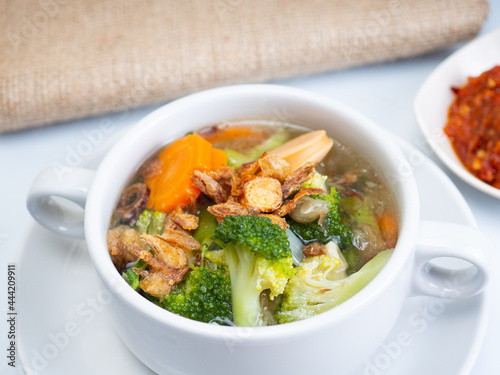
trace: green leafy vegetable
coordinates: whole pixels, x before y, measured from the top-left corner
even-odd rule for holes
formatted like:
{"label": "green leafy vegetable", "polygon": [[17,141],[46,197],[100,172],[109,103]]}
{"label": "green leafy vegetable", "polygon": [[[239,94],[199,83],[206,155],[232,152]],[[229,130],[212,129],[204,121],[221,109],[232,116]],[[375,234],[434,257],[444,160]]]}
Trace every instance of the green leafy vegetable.
{"label": "green leafy vegetable", "polygon": [[134,272],[133,269],[136,268],[141,269],[145,269],[149,266],[148,265],[140,259],[135,263],[135,264],[130,267],[124,272],[122,273],[122,277],[126,280],[133,289],[136,290],[139,288],[139,275]]}
{"label": "green leafy vegetable", "polygon": [[336,258],[324,256],[314,257],[308,262],[299,266],[296,273],[289,281],[285,289],[280,307],[276,314],[276,319],[280,324],[304,319],[326,311],[340,304],[353,296],[366,286],[380,271],[389,259],[393,250],[385,250],[378,254],[357,272],[343,279],[330,279],[329,274],[335,270]]}
{"label": "green leafy vegetable", "polygon": [[198,226],[193,235],[193,236],[201,245],[205,244],[209,247],[212,245],[213,241],[211,238],[214,232],[218,225],[216,217],[209,212],[206,207],[201,210],[199,217],[199,222]]}
{"label": "green leafy vegetable", "polygon": [[289,133],[284,129],[280,129],[270,137],[263,142],[246,153],[242,153],[238,151],[231,149],[226,148],[225,151],[228,157],[228,165],[238,168],[243,164],[257,159],[266,151],[269,151],[279,146],[289,139]]}

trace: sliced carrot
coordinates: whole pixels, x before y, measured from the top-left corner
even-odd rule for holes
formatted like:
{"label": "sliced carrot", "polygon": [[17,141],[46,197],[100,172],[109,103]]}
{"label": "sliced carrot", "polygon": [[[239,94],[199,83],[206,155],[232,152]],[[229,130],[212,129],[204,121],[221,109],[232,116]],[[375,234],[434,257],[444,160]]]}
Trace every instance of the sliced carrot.
{"label": "sliced carrot", "polygon": [[[184,207],[192,201],[197,198],[200,192],[192,183],[191,177],[194,170],[208,171],[212,169],[212,159],[213,151],[211,143],[196,134],[191,134],[175,141],[162,151],[157,158],[162,161],[161,172],[150,178],[145,181],[150,190],[150,196],[147,207],[169,212],[178,206]],[[217,158],[223,159],[218,153]]]}
{"label": "sliced carrot", "polygon": [[382,233],[383,237],[386,242],[390,247],[394,247],[396,243],[398,234],[398,221],[392,213],[385,211],[377,218],[377,222],[380,229]]}
{"label": "sliced carrot", "polygon": [[228,159],[228,155],[223,150],[215,148],[213,148],[212,151],[212,170],[214,170],[227,165]]}
{"label": "sliced carrot", "polygon": [[267,136],[264,130],[256,130],[255,127],[250,126],[246,125],[236,125],[234,126],[225,126],[213,128],[215,130],[210,130],[203,133],[202,136],[210,142],[213,143],[223,141],[230,141],[239,138],[243,137],[247,138],[252,137],[262,137],[264,140]]}

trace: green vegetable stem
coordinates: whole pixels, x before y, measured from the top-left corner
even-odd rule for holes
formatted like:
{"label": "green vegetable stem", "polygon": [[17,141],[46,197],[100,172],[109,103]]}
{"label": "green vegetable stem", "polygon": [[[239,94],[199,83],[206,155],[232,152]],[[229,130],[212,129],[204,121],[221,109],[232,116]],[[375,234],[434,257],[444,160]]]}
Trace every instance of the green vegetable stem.
{"label": "green vegetable stem", "polygon": [[272,223],[269,218],[256,216],[227,216],[223,222],[218,226],[212,238],[223,247],[231,279],[232,301],[232,307],[234,323],[238,326],[256,326],[261,324],[261,313],[260,295],[263,290],[269,289],[271,299],[278,295],[282,294],[286,284],[295,271],[287,235],[278,225]]}

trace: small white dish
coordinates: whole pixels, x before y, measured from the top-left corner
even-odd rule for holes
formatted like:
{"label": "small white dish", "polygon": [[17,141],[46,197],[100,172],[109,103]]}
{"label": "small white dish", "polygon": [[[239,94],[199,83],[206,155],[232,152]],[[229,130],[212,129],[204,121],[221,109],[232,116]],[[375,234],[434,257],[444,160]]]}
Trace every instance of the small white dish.
{"label": "small white dish", "polygon": [[[26,229],[24,240],[17,254],[17,262],[21,291],[17,305],[20,316],[18,355],[26,375],[61,374],[155,374],[133,355],[121,340],[112,323],[109,296],[99,285],[84,241],[58,236],[34,222]],[[415,297],[407,299],[398,320],[383,344],[363,363],[349,375],[379,374],[390,375],[406,374],[411,375],[436,373],[443,374],[464,375],[469,374],[479,353],[486,332],[491,291],[487,290],[469,299],[445,303],[436,297]],[[422,162],[412,168],[421,198],[422,218],[475,226],[475,221],[465,200],[447,176],[434,164],[418,151],[402,141],[398,141],[406,157],[417,155]],[[113,142],[109,142],[94,153],[92,158],[84,163],[86,167],[96,167]],[[405,347],[399,344],[403,335]],[[460,330],[460,340],[455,338]]]}
{"label": "small white dish", "polygon": [[472,175],[463,165],[455,153],[443,129],[446,124],[448,109],[453,100],[452,86],[460,86],[466,83],[468,77],[478,75],[500,64],[500,29],[496,30],[474,40],[463,47],[443,61],[432,73],[423,84],[416,96],[414,103],[414,110],[420,128],[433,150],[446,166],[459,177],[477,189],[496,198],[500,199],[500,190],[489,185]]}

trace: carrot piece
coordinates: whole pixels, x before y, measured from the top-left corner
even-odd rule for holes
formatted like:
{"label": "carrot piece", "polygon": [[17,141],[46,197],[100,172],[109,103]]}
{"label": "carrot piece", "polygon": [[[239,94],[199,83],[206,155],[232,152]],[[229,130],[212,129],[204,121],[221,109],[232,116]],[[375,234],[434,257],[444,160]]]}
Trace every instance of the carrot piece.
{"label": "carrot piece", "polygon": [[212,170],[214,170],[227,165],[228,159],[227,153],[223,151],[223,150],[215,148],[213,148],[212,151]]}
{"label": "carrot piece", "polygon": [[161,172],[150,178],[145,181],[150,190],[150,197],[148,203],[148,208],[169,212],[178,206],[184,207],[199,196],[200,190],[195,187],[191,180],[191,177],[194,170],[206,171],[212,169],[212,145],[200,136],[196,134],[191,134],[175,141],[162,151],[158,157],[161,162]]}
{"label": "carrot piece", "polygon": [[382,233],[383,237],[386,242],[390,247],[394,247],[396,243],[398,232],[398,224],[397,220],[393,214],[387,211],[385,211],[377,218],[377,222],[380,229]]}
{"label": "carrot piece", "polygon": [[238,125],[234,126],[230,126],[218,127],[215,131],[211,132],[206,132],[201,135],[211,143],[223,141],[229,141],[233,140],[237,138],[262,137],[264,140],[266,137],[265,131],[260,131],[251,126],[245,125]]}

